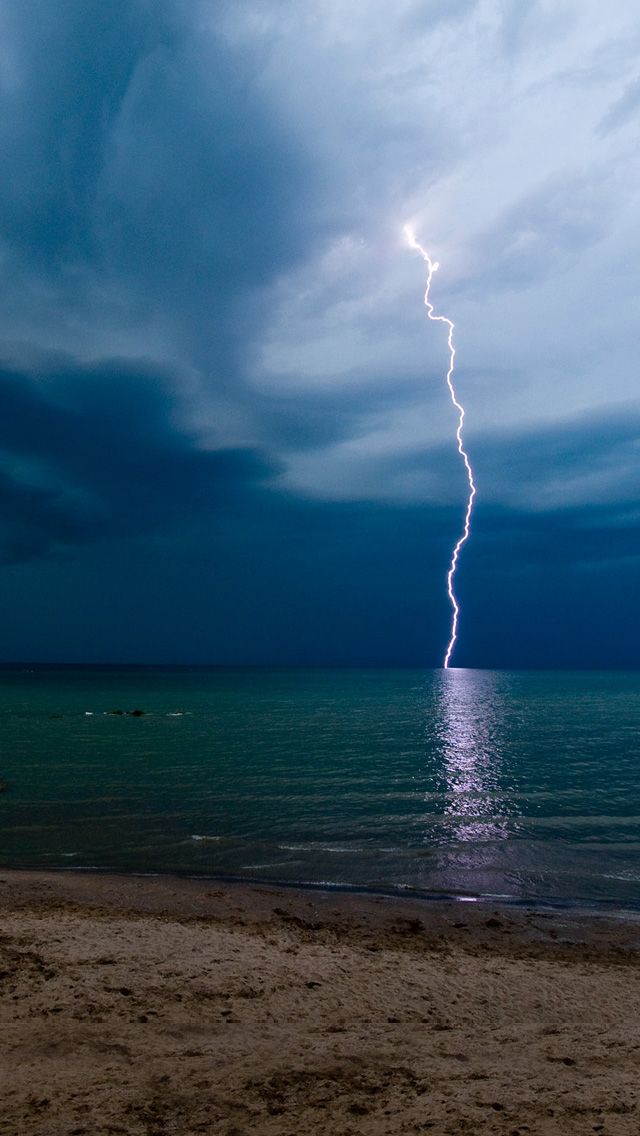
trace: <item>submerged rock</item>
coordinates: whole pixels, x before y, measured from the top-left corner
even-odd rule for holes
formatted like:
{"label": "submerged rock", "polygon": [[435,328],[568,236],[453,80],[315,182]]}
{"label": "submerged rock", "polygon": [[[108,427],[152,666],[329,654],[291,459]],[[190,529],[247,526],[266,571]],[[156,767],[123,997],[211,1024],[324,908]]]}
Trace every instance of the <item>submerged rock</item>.
{"label": "submerged rock", "polygon": [[8,790],[9,786],[8,782],[4,781],[5,780],[0,779],[0,793]]}

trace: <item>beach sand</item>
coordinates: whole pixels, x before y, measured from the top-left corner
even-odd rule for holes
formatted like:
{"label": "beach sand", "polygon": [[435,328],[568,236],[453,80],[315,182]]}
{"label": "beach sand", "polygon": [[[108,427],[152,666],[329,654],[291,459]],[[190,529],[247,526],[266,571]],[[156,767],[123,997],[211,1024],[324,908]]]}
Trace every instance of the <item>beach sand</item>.
{"label": "beach sand", "polygon": [[245,884],[72,873],[1,872],[0,876],[1,1132],[17,1136],[95,1136],[99,1134],[283,1134],[486,1133],[636,1136],[640,1129],[640,923],[636,917],[603,919],[592,914],[391,898]]}

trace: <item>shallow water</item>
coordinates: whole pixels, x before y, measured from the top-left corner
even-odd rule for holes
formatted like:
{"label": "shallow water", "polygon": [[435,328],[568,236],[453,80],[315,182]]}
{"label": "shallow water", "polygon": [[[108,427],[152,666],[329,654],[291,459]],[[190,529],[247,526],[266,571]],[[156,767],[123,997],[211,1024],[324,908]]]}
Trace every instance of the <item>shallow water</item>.
{"label": "shallow water", "polygon": [[[0,796],[0,862],[6,866],[111,868],[116,870],[167,871],[444,892],[638,905],[640,899],[640,677],[639,673],[373,670],[18,668],[0,671],[0,776],[9,786]],[[141,718],[110,711],[144,709]]]}

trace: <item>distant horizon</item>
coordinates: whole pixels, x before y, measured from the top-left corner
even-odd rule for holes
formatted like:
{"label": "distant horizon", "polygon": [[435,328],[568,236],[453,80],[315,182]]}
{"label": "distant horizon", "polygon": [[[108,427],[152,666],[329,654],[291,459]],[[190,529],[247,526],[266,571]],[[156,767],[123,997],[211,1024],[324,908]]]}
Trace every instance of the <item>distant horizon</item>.
{"label": "distant horizon", "polygon": [[400,670],[457,672],[468,671],[507,672],[594,673],[640,673],[640,666],[512,666],[443,667],[443,665],[384,663],[241,662],[165,662],[161,663],[139,662],[115,662],[106,660],[95,662],[59,661],[39,661],[0,661],[0,670],[33,668],[38,669],[56,668],[63,669],[132,669],[155,670],[196,669],[229,670]]}

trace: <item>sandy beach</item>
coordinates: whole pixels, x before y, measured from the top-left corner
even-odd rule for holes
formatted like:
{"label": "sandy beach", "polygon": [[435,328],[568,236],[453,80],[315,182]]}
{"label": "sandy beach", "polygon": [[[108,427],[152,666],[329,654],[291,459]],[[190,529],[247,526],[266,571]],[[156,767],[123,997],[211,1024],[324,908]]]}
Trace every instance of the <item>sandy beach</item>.
{"label": "sandy beach", "polygon": [[2,1092],[0,1132],[18,1136],[93,1136],[97,1134],[196,1134],[404,1133],[637,1134],[640,1048],[640,921],[635,918],[603,918],[587,913],[509,908],[176,879],[7,871],[0,873]]}

